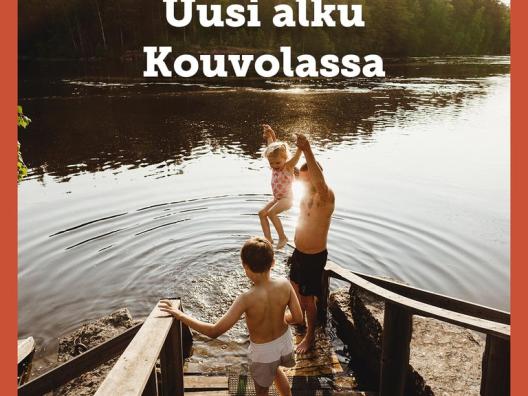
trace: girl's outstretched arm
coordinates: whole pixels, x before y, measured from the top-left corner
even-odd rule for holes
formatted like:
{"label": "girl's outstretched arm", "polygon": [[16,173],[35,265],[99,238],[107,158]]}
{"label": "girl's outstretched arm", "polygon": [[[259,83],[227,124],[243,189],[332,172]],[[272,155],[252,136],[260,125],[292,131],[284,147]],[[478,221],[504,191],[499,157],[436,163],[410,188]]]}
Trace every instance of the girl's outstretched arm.
{"label": "girl's outstretched arm", "polygon": [[263,129],[263,135],[267,142],[267,146],[268,145],[278,140],[275,133],[271,127],[267,124],[264,124],[262,125]]}

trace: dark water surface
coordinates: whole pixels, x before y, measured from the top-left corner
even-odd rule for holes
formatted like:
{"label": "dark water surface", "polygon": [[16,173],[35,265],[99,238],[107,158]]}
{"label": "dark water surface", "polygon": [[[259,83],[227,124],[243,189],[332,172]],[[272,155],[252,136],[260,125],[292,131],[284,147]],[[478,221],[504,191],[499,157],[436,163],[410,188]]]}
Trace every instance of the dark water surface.
{"label": "dark water surface", "polygon": [[[291,141],[295,132],[307,132],[336,196],[336,208],[329,237],[329,257],[351,270],[396,278],[423,288],[502,309],[509,310],[509,206],[510,78],[508,57],[481,57],[477,58],[421,58],[387,66],[390,75],[384,80],[313,81],[255,80],[212,82],[145,81],[133,78],[97,77],[42,77],[41,71],[22,70],[19,102],[33,122],[20,136],[24,158],[30,168],[29,177],[19,184],[19,336],[34,335],[40,347],[40,356],[53,352],[56,338],[86,321],[127,305],[135,317],[146,316],[160,296],[182,296],[185,308],[202,319],[217,319],[247,284],[239,260],[239,247],[248,236],[261,233],[257,213],[270,197],[270,170],[260,154],[263,147],[259,124],[266,121],[276,128],[280,137]],[[217,341],[198,339],[194,360],[206,360],[213,366],[239,362],[249,341],[242,323]],[[287,233],[292,237],[298,211],[296,207],[282,217]],[[285,274],[284,260],[290,251],[279,252],[275,273]]]}

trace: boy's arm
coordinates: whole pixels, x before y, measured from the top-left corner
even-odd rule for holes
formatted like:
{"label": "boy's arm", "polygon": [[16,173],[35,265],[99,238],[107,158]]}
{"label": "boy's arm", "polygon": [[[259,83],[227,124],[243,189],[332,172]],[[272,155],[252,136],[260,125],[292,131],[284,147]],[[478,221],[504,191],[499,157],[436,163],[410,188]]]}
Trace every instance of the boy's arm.
{"label": "boy's arm", "polygon": [[329,190],[325,180],[322,172],[317,163],[309,142],[305,135],[301,134],[297,134],[297,146],[301,149],[304,154],[312,182],[317,192],[322,200],[326,200],[329,195]]}
{"label": "boy's arm", "polygon": [[291,159],[286,162],[286,166],[293,168],[294,168],[300,159],[302,152],[298,147],[294,155]]}
{"label": "boy's arm", "polygon": [[288,324],[300,324],[304,322],[304,318],[299,301],[297,297],[296,293],[291,284],[290,285],[290,299],[288,303],[288,307],[291,315],[285,315],[285,319]]}
{"label": "boy's arm", "polygon": [[241,317],[245,310],[245,304],[243,299],[243,295],[239,295],[227,312],[223,316],[223,317],[214,324],[207,323],[196,319],[171,306],[170,301],[162,300],[159,305],[160,310],[169,314],[180,320],[189,327],[211,338],[216,338],[230,329]]}

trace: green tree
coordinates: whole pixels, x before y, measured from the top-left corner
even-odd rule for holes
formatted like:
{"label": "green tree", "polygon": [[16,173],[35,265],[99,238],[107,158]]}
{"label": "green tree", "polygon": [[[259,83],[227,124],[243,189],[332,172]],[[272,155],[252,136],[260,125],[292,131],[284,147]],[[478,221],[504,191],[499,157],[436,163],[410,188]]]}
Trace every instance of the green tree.
{"label": "green tree", "polygon": [[[18,150],[18,160],[17,165],[18,177],[18,181],[22,180],[27,174],[27,168],[23,160],[20,150],[20,144],[21,143],[17,142]],[[30,124],[31,120],[23,114],[22,107],[18,105],[18,121],[17,123],[18,127],[26,128]]]}

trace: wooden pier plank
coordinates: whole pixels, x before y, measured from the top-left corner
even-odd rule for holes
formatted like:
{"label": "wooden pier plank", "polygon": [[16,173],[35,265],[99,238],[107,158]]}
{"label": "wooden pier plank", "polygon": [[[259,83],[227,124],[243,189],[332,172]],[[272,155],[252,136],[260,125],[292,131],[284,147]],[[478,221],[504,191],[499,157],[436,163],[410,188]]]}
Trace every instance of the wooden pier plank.
{"label": "wooden pier plank", "polygon": [[215,390],[228,389],[228,380],[227,376],[220,376],[198,375],[184,375],[184,387],[186,392],[192,389],[206,390],[212,388]]}
{"label": "wooden pier plank", "polygon": [[[143,325],[108,375],[95,394],[97,396],[115,396],[117,389],[120,396],[140,396],[153,370],[167,336],[174,320],[173,318],[160,310],[157,305],[145,321]],[[172,300],[173,305],[179,308],[180,300]]]}
{"label": "wooden pier plank", "polygon": [[73,379],[109,360],[116,356],[123,351],[140,329],[143,324],[138,324],[129,329],[117,336],[97,346],[66,362],[46,373],[30,381],[19,388],[18,393],[19,396],[39,396],[55,389]]}
{"label": "wooden pier plank", "polygon": [[[292,368],[285,368],[284,371],[287,376],[316,376],[341,373],[343,370],[337,356],[334,351],[332,343],[325,332],[320,327],[316,331],[315,347],[309,352],[305,354],[296,354],[296,366]],[[294,345],[296,345],[302,341],[304,334],[299,333],[293,336]]]}
{"label": "wooden pier plank", "polygon": [[435,318],[450,323],[505,339],[509,339],[510,335],[510,325],[487,320],[467,315],[441,308],[405,297],[376,285],[358,276],[334,263],[328,262],[326,268],[327,271],[331,271],[333,275],[340,279],[353,283],[357,287],[379,296],[385,300],[400,306],[410,311],[410,313],[422,316]]}

